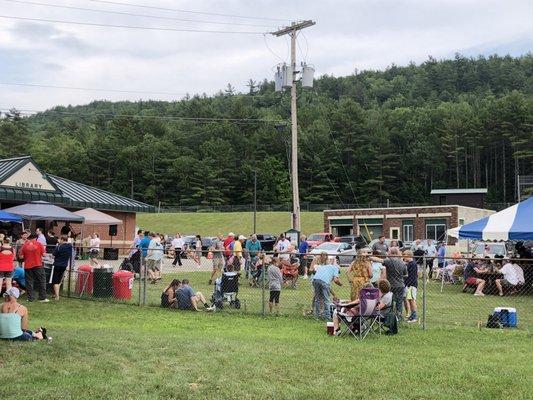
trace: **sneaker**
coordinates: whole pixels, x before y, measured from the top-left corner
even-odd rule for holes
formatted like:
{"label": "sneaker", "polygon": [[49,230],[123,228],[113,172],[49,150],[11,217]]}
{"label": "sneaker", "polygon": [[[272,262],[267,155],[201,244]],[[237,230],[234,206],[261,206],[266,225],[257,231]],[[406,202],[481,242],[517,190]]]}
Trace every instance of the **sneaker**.
{"label": "sneaker", "polygon": [[418,319],[416,318],[410,318],[405,322],[410,323],[414,323],[418,322]]}
{"label": "sneaker", "polygon": [[210,306],[212,307],[208,307],[204,309],[208,312],[213,312],[217,309],[216,308],[215,306]]}
{"label": "sneaker", "polygon": [[338,330],[334,331],[333,336],[340,336],[342,332],[341,329],[336,329]]}
{"label": "sneaker", "polygon": [[303,277],[304,280],[307,280],[308,278],[307,274],[306,276],[305,274]]}
{"label": "sneaker", "polygon": [[45,303],[50,302],[50,300],[46,298],[42,300],[39,300],[40,303]]}
{"label": "sneaker", "polygon": [[486,296],[481,292],[476,292],[475,291],[474,296]]}

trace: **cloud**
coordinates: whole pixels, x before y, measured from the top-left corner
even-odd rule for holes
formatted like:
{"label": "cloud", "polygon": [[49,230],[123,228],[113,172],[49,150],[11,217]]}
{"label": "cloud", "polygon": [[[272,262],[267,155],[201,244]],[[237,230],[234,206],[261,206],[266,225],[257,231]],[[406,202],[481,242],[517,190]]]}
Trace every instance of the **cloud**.
{"label": "cloud", "polygon": [[[282,59],[288,61],[287,38],[266,37],[268,48],[262,35],[219,34],[154,31],[26,22],[2,21],[0,28],[0,74],[4,80],[66,86],[188,93],[215,93],[230,83],[240,90],[246,90],[245,82],[251,78],[260,81],[273,78],[272,67]],[[343,1],[275,0],[254,1],[236,0],[153,0],[150,4],[158,6],[230,14],[290,19],[314,19],[318,23],[299,36],[298,60],[308,53],[306,60],[315,65],[317,74],[347,75],[358,69],[382,69],[391,64],[404,65],[411,61],[422,62],[430,55],[438,58],[449,57],[458,52],[471,55],[500,53],[518,55],[533,49],[533,25],[529,22],[533,11],[533,1],[509,0],[505,2],[490,0],[347,0]],[[122,16],[110,14],[10,4],[4,8],[3,14],[48,19],[94,22],[106,24],[161,27],[268,31],[276,28],[282,22],[200,15],[90,3],[83,7],[194,19],[272,25],[272,28],[213,25]],[[139,94],[87,92],[52,89],[37,89],[2,87],[0,91],[0,105],[40,110],[58,104],[83,104],[95,99],[139,99]],[[172,100],[176,96],[147,94],[142,97]]]}

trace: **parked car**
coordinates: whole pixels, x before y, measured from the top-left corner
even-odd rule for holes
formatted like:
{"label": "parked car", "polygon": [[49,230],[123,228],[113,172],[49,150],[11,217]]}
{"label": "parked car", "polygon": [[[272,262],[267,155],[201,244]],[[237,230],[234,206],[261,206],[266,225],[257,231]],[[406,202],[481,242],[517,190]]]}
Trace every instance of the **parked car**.
{"label": "parked car", "polygon": [[262,249],[266,251],[272,251],[275,243],[276,241],[276,236],[272,234],[264,233],[260,233],[256,234],[258,240],[260,241]]}
{"label": "parked car", "polygon": [[478,242],[475,245],[473,252],[474,256],[478,258],[483,258],[487,257],[494,258],[498,258],[506,256],[508,252],[505,243]]}
{"label": "parked car", "polygon": [[205,252],[209,251],[210,247],[211,248],[213,240],[216,238],[214,237],[202,237],[201,242],[202,240],[202,250]]}
{"label": "parked car", "polygon": [[[332,235],[328,232],[323,232],[325,233],[315,233],[308,236],[307,241],[310,247],[310,248],[314,248],[325,242],[326,242],[326,236]],[[337,239],[334,240],[337,241]]]}
{"label": "parked car", "polygon": [[357,249],[363,248],[363,247],[367,246],[366,240],[365,240],[363,236],[359,235],[360,236],[354,235],[345,235],[347,236],[342,236],[337,238],[336,241],[341,242],[348,243],[353,246]]}
{"label": "parked car", "polygon": [[353,256],[344,257],[345,253],[354,249],[351,244],[343,242],[324,242],[311,250],[309,254],[311,259],[318,254],[323,252],[327,252],[330,257],[335,259],[336,263],[342,266],[349,265],[353,259]]}

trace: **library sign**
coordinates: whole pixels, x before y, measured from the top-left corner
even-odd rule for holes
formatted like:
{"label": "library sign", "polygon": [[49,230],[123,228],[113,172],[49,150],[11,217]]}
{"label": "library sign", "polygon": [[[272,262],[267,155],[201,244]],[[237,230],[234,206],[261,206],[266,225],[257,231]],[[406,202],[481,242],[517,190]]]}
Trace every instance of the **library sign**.
{"label": "library sign", "polygon": [[22,188],[39,189],[43,189],[42,184],[33,183],[25,182],[15,182],[14,186],[18,188]]}
{"label": "library sign", "polygon": [[41,173],[33,163],[29,162],[15,172],[4,181],[0,183],[0,186],[6,186],[13,187],[18,189],[56,191],[55,187],[51,183],[46,176]]}

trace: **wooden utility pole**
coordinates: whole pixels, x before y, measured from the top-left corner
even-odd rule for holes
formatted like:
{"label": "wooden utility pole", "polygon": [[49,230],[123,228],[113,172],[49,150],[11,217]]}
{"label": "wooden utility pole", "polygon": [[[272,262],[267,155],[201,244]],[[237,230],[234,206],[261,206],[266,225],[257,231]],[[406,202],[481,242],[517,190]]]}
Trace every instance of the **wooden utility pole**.
{"label": "wooden utility pole", "polygon": [[288,34],[291,38],[291,67],[293,75],[291,89],[291,177],[293,202],[292,223],[292,228],[299,231],[301,227],[299,193],[298,170],[298,137],[297,133],[298,129],[297,120],[297,103],[296,82],[295,78],[296,72],[296,39],[298,31],[316,24],[314,21],[308,20],[300,22],[293,22],[290,26],[282,28],[270,34],[279,37]]}

